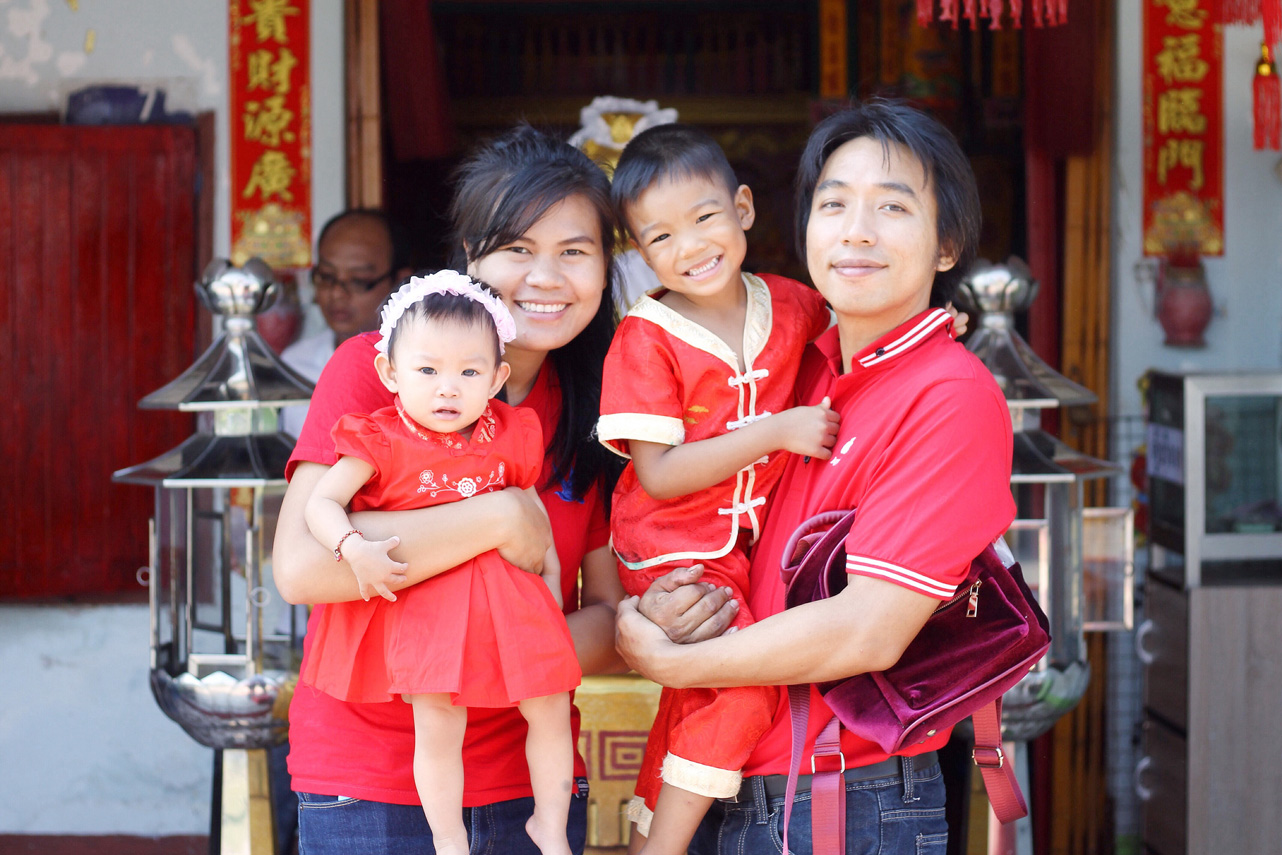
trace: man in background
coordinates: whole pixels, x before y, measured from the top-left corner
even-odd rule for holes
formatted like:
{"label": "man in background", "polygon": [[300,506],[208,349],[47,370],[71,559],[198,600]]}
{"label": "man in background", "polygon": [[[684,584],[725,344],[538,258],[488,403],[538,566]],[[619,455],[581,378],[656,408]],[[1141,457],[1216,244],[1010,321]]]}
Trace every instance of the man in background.
{"label": "man in background", "polygon": [[[373,209],[351,209],[335,215],[321,229],[317,244],[317,261],[310,275],[315,300],[326,322],[326,329],[291,344],[280,355],[285,364],[315,383],[337,346],[350,336],[378,328],[380,306],[410,272],[406,249],[395,225],[384,212]],[[281,429],[297,437],[309,408],[304,404],[282,409]]]}

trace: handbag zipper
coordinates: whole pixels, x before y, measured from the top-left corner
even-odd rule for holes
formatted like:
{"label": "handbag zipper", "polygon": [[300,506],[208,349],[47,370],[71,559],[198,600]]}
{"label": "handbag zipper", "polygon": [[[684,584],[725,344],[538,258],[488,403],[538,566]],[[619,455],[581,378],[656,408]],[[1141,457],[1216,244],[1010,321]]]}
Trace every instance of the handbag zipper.
{"label": "handbag zipper", "polygon": [[966,618],[973,618],[977,616],[977,609],[979,590],[982,584],[982,579],[977,579],[970,588],[968,599],[968,606],[966,614]]}

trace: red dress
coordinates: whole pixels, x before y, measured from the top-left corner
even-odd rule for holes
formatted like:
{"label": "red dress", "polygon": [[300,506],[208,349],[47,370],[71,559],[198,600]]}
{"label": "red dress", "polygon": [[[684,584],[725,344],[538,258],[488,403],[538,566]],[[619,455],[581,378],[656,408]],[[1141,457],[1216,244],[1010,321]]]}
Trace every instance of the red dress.
{"label": "red dress", "polygon": [[[456,706],[505,707],[524,699],[574,690],[582,676],[564,618],[542,577],[519,570],[491,551],[399,593],[396,603],[381,598],[327,606],[317,625],[302,679],[342,701],[381,702],[406,694],[450,693]],[[351,500],[350,510],[403,510],[429,507],[512,486],[533,487],[543,464],[542,435],[536,413],[494,401],[475,425],[470,440],[453,433],[437,433],[405,423],[395,407],[342,417],[333,430],[337,454],[358,456],[377,471]]]}
{"label": "red dress", "polygon": [[[735,351],[714,334],[649,296],[641,298],[621,323],[606,358],[598,436],[612,451],[627,456],[630,439],[675,445],[725,434],[794,405],[794,382],[806,344],[827,330],[831,316],[819,292],[784,277],[744,275],[747,308],[742,348],[744,370],[740,372]],[[786,454],[774,451],[712,488],[661,501],[646,494],[630,462],[614,491],[610,541],[619,561],[622,584],[629,595],[642,595],[653,581],[678,566],[704,564],[703,580],[731,588],[741,607],[734,624],[740,628],[754,622],[747,605],[749,563],[745,548],[760,531],[763,504],[782,471]],[[661,780],[703,795],[726,798],[739,791],[740,771],[775,710],[775,687],[742,687],[731,689],[664,689],[638,781],[637,793],[652,811]]]}

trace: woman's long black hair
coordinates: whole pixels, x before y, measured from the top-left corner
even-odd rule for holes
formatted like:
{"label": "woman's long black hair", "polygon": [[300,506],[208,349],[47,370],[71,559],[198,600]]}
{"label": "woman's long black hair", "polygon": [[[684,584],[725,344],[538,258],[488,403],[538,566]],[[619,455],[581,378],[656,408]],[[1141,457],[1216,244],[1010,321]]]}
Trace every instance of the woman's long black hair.
{"label": "woman's long black hair", "polygon": [[462,163],[455,174],[455,195],[449,211],[456,255],[452,266],[464,273],[469,261],[475,261],[522,237],[549,209],[568,198],[580,195],[599,213],[606,285],[597,314],[571,342],[549,353],[561,393],[561,416],[548,446],[553,466],[547,485],[561,484],[574,500],[581,500],[594,483],[600,487],[607,509],[621,466],[620,460],[596,440],[595,427],[599,414],[603,362],[615,328],[612,269],[616,222],[610,200],[610,185],[605,173],[582,152],[523,123],[511,131],[482,145]]}

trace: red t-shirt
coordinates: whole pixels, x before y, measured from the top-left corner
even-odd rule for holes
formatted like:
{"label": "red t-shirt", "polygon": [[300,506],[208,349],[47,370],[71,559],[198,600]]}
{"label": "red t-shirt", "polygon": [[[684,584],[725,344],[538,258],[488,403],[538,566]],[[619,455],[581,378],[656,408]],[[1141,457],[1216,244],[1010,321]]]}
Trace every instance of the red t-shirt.
{"label": "red t-shirt", "polygon": [[[947,599],[966,574],[971,560],[1007,529],[1016,512],[1009,484],[1012,458],[1012,426],[1005,399],[987,367],[952,339],[950,316],[934,308],[901,325],[857,355],[850,372],[843,375],[837,328],[831,329],[808,350],[797,384],[799,404],[814,405],[827,395],[842,418],[832,459],[808,462],[791,455],[778,486],[763,535],[753,555],[748,599],[751,612],[760,619],[784,609],[784,588],[780,574],[780,557],[789,535],[804,521],[824,511],[859,509],[846,544],[849,573],[874,576],[942,600]],[[785,691],[774,720],[744,768],[744,775],[787,774],[791,750],[791,724]],[[847,768],[881,761],[887,756],[876,744],[842,732]],[[805,760],[813,751],[814,739],[831,714],[813,687]],[[944,730],[909,754],[937,749],[947,741],[949,731]]]}
{"label": "red t-shirt", "polygon": [[[300,682],[291,703],[289,769],[294,790],[399,804],[419,804],[412,771],[414,736],[411,707],[403,702],[360,704],[344,703]],[[380,382],[373,368],[378,333],[367,333],[348,340],[338,348],[321,375],[301,434],[285,471],[289,478],[298,462],[336,463],[337,458],[330,432],[339,418],[349,412],[369,413],[393,403],[393,397]],[[526,724],[517,709],[475,709],[469,709],[463,752],[465,775],[464,807],[473,807],[532,795],[524,750]],[[581,502],[571,498],[567,485],[555,484],[538,492],[548,511],[561,567],[578,569],[585,554],[608,544],[608,526],[598,489],[592,488]],[[536,412],[545,437],[553,436],[560,411],[560,389],[550,362],[545,362],[530,392],[520,405]],[[565,612],[573,612],[578,606],[577,573],[562,573]],[[579,715],[576,708],[571,712],[574,737],[578,743]],[[586,766],[576,753],[575,775],[586,776]],[[325,606],[314,606],[308,626],[314,625]],[[304,640],[304,659],[310,654],[309,637]],[[551,468],[546,463],[541,483]]]}

